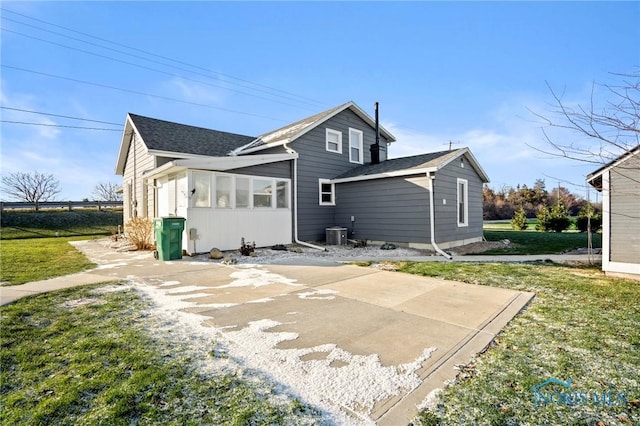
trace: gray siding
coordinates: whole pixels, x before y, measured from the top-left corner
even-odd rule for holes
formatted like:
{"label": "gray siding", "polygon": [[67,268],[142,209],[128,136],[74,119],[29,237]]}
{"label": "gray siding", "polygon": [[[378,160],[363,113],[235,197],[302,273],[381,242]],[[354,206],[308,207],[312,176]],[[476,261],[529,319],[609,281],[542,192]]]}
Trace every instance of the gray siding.
{"label": "gray siding", "polygon": [[[429,197],[427,176],[389,178],[336,184],[337,204],[335,210],[335,224],[349,229],[348,238],[411,243],[429,243]],[[353,228],[351,222],[351,216],[355,216],[355,222]]]}
{"label": "gray siding", "polygon": [[609,260],[613,262],[640,264],[640,184],[640,155],[636,155],[610,170],[610,249]]}
{"label": "gray siding", "polygon": [[241,168],[225,171],[229,173],[246,174],[246,175],[263,176],[279,178],[285,178],[289,179],[292,178],[291,173],[291,161],[283,161],[279,162]]}
{"label": "gray siding", "polygon": [[[319,191],[318,178],[330,179],[352,168],[361,165],[349,162],[349,128],[354,128],[363,132],[363,158],[365,164],[370,162],[370,155],[369,146],[375,142],[375,130],[362,120],[350,110],[345,110],[295,141],[289,146],[299,153],[298,166],[298,230],[300,239],[310,241],[320,241],[325,239],[325,228],[336,225],[335,216],[335,206],[319,206]],[[326,128],[342,132],[342,154],[326,151]],[[386,140],[381,135],[381,144],[386,145]],[[381,160],[386,159],[386,154],[382,151]]]}
{"label": "gray siding", "polygon": [[[464,167],[460,167],[460,160],[456,159],[437,172],[434,182],[434,193],[435,239],[437,243],[441,243],[481,237],[483,235],[482,224],[483,213],[482,208],[482,181],[468,161],[464,161]],[[468,226],[458,226],[457,207],[457,178],[468,180]]]}

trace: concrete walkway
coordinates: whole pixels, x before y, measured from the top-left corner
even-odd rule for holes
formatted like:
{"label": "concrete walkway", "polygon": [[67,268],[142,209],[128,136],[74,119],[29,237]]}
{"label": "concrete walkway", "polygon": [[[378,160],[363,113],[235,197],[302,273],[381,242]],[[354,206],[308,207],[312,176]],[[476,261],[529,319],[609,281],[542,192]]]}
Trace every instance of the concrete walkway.
{"label": "concrete walkway", "polygon": [[[457,375],[454,366],[468,363],[472,357],[486,348],[500,330],[533,298],[535,294],[339,264],[326,259],[300,264],[300,259],[288,259],[289,264],[225,266],[215,262],[194,261],[186,258],[182,261],[162,262],[155,260],[149,253],[117,252],[105,246],[105,241],[86,241],[75,245],[99,266],[91,271],[34,283],[0,288],[0,303],[5,304],[27,295],[92,283],[126,279],[176,302],[181,310],[201,315],[203,325],[215,327],[249,368],[259,369],[312,403],[357,420],[364,418],[381,425],[406,424],[417,412],[417,407],[429,393]],[[344,388],[334,396],[327,388],[321,399],[314,400],[314,393],[304,381],[304,374],[334,377]],[[363,392],[356,388],[349,394],[349,386],[358,386],[354,378],[364,378],[373,383],[380,379],[380,370],[402,385],[385,392]],[[364,360],[375,365],[363,369]],[[371,399],[358,400],[366,393]],[[353,395],[352,401],[344,395]],[[261,328],[255,324],[268,324]]]}

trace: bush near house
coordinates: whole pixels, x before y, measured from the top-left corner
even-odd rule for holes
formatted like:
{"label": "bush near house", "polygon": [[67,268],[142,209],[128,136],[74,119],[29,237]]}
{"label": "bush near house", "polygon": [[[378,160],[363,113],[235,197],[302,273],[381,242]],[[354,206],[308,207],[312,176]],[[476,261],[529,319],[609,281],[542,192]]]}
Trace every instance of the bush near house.
{"label": "bush near house", "polygon": [[126,235],[130,242],[139,250],[145,250],[153,248],[153,236],[154,228],[153,223],[150,219],[146,218],[135,217],[126,223]]}

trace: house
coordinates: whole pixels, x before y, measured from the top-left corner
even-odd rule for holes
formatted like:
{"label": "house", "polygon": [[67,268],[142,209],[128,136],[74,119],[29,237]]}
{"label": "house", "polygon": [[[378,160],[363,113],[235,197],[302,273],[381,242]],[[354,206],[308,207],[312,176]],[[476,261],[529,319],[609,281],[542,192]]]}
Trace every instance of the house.
{"label": "house", "polygon": [[619,275],[628,274],[640,279],[640,144],[587,176],[587,181],[602,193],[603,216],[602,239],[602,270],[606,273],[612,275]]}
{"label": "house", "polygon": [[225,250],[239,248],[241,237],[260,246],[297,242],[313,246],[313,242],[324,241],[327,228],[337,226],[347,228],[348,238],[380,242],[392,242],[413,247],[439,250],[482,240],[482,185],[489,179],[468,148],[391,159],[387,159],[387,148],[396,138],[385,129],[374,119],[352,101],[257,137],[247,136],[190,126],[131,114],[127,115],[115,172],[123,177],[125,223],[132,217],[182,216],[186,218],[183,248],[190,253],[207,251],[213,247]]}

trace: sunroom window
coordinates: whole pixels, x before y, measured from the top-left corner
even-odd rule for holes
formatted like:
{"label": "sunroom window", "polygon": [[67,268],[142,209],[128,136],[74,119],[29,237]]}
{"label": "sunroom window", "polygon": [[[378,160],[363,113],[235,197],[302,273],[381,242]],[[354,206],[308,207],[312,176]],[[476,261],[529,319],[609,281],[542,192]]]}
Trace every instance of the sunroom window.
{"label": "sunroom window", "polygon": [[254,179],[253,184],[253,205],[255,208],[262,207],[272,207],[273,184],[272,180]]}

